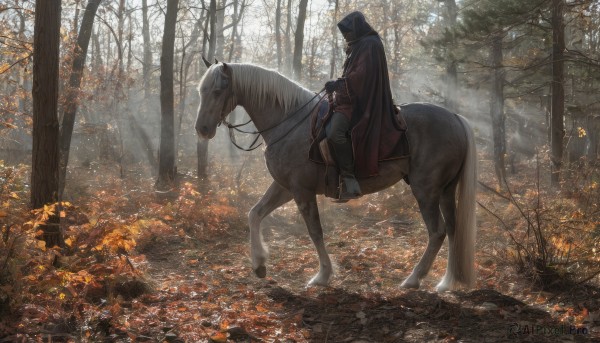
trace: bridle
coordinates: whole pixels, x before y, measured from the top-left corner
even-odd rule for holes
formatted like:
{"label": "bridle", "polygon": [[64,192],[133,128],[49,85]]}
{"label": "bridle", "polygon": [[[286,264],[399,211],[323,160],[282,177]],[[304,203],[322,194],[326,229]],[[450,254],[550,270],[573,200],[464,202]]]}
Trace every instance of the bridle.
{"label": "bridle", "polygon": [[[230,98],[224,103],[221,115],[221,120],[218,125],[224,124],[228,127],[230,140],[233,145],[237,148],[244,151],[252,151],[260,147],[263,143],[256,144],[260,135],[273,129],[281,125],[290,119],[296,114],[298,113],[320,95],[322,99],[321,93],[326,89],[324,88],[313,96],[313,97],[301,106],[289,114],[287,114],[283,120],[263,130],[247,131],[239,128],[249,124],[253,121],[251,120],[241,124],[231,124],[226,119],[227,115],[233,111],[237,105],[237,99],[232,85]],[[257,136],[255,138],[248,148],[244,148],[237,144],[234,131],[246,134],[252,134]],[[303,121],[307,119],[313,111],[318,105],[318,101],[312,109],[286,132],[274,141],[270,143],[270,146],[274,145],[282,140],[300,125]]]}

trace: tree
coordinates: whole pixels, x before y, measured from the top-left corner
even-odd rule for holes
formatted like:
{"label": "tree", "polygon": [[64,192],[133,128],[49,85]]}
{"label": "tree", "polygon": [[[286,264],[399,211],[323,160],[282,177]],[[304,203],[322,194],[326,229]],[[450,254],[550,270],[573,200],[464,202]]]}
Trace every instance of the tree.
{"label": "tree", "polygon": [[[208,41],[208,46],[207,59],[212,62],[215,57],[216,51],[216,40],[217,36],[216,31],[217,24],[216,19],[217,15],[216,0],[210,0],[209,10],[206,24],[209,30],[208,32],[205,31],[205,37],[203,47],[205,47]],[[198,138],[196,143],[197,165],[197,174],[198,180],[201,184],[206,180],[208,164],[208,140]]]}
{"label": "tree", "polygon": [[[61,5],[60,1],[37,0],[35,8],[35,17],[33,55],[33,86],[32,90],[33,106],[33,133],[31,187],[31,204],[34,209],[57,201],[59,181],[58,173],[59,163],[59,126],[57,113],[59,85],[59,55],[60,39]],[[43,229],[47,246],[59,245],[63,244],[57,216],[53,217]]]}
{"label": "tree", "polygon": [[552,17],[551,21],[552,31],[552,78],[551,121],[551,149],[552,171],[551,181],[554,186],[557,186],[560,180],[560,174],[563,157],[564,121],[565,96],[564,85],[564,73],[565,29],[563,20],[564,12],[564,0],[552,0]]}
{"label": "tree", "polygon": [[275,34],[276,47],[277,67],[278,71],[281,71],[282,63],[282,52],[281,29],[281,18],[282,14],[281,7],[281,2],[284,0],[277,0],[276,6],[275,21],[275,28],[274,26]]}
{"label": "tree", "polygon": [[240,49],[241,51],[241,36],[238,32],[238,26],[242,18],[245,9],[247,5],[245,0],[240,1],[238,0],[233,0],[234,11],[232,21],[232,28],[230,41],[230,45],[229,56],[228,61],[233,62],[237,62],[241,56]]}
{"label": "tree", "polygon": [[217,23],[217,13],[216,0],[210,0],[208,19],[209,27],[208,46],[208,50],[207,59],[212,62],[216,55],[216,45],[217,35],[216,31]]}
{"label": "tree", "polygon": [[[499,185],[503,187],[505,176],[506,134],[505,91],[507,70],[505,66],[504,55],[504,49],[512,49],[510,56],[515,60],[519,52],[517,48],[520,43],[527,46],[528,42],[523,39],[519,27],[525,26],[529,22],[535,22],[539,14],[534,10],[539,8],[541,2],[524,3],[517,0],[485,0],[481,1],[474,1],[465,5],[459,30],[457,35],[452,34],[457,40],[445,40],[451,44],[468,47],[465,51],[455,48],[454,50],[459,60],[476,64],[480,69],[483,65],[486,74],[485,79],[490,81],[490,100],[489,105],[492,128],[494,167]],[[509,83],[514,87],[518,82],[518,78]],[[523,76],[524,72],[520,72],[519,77]],[[534,67],[524,67],[523,69],[534,68]],[[513,69],[517,66],[512,65]]]}
{"label": "tree", "polygon": [[339,0],[335,0],[334,10],[332,20],[331,30],[332,38],[332,43],[330,64],[330,68],[329,79],[333,79],[336,74],[336,63],[338,55],[338,37],[337,33],[338,29],[337,28],[338,16],[339,4]]}
{"label": "tree", "polygon": [[296,30],[294,40],[293,70],[294,78],[299,81],[302,79],[302,57],[303,53],[304,33],[304,28],[306,17],[306,13],[308,0],[300,0],[298,16]]}
{"label": "tree", "polygon": [[445,106],[450,110],[458,113],[459,109],[457,100],[458,96],[458,79],[457,75],[458,71],[458,63],[455,52],[456,39],[452,33],[452,28],[456,27],[458,10],[455,0],[445,0],[446,13],[445,14],[446,24],[451,34],[449,48],[447,49],[446,72]]}
{"label": "tree", "polygon": [[491,81],[490,113],[492,120],[493,151],[495,171],[500,186],[504,185],[505,175],[506,136],[504,101],[504,94],[505,74],[503,64],[503,44],[504,32],[500,31],[493,34],[490,48],[491,66],[492,70]]}
{"label": "tree", "polygon": [[171,189],[175,181],[176,173],[175,148],[174,125],[174,94],[173,85],[175,32],[176,28],[178,7],[179,0],[168,0],[164,28],[161,60],[161,74],[160,78],[161,86],[160,98],[161,106],[161,124],[160,137],[159,160],[159,171],[156,185],[156,189],[163,190]]}
{"label": "tree", "polygon": [[220,0],[219,7],[216,12],[216,25],[215,29],[216,37],[215,57],[222,60],[224,57],[224,46],[225,42],[224,29],[225,13],[225,9],[227,5],[227,0]]}
{"label": "tree", "polygon": [[284,37],[285,38],[284,43],[285,58],[285,62],[284,73],[288,75],[292,73],[292,59],[293,61],[291,43],[290,39],[291,35],[292,15],[292,0],[288,0],[287,4],[286,19],[286,25]]}
{"label": "tree", "polygon": [[86,7],[77,39],[69,82],[66,91],[62,122],[60,136],[60,162],[59,185],[59,199],[61,199],[65,188],[67,167],[69,159],[70,146],[73,132],[78,104],[78,95],[80,90],[82,77],[87,55],[88,48],[93,28],[94,19],[101,0],[89,0]]}
{"label": "tree", "polygon": [[148,17],[148,9],[147,0],[142,0],[142,24],[143,46],[143,74],[144,94],[145,98],[148,98],[150,93],[150,78],[152,63],[152,56],[150,36],[149,22]]}

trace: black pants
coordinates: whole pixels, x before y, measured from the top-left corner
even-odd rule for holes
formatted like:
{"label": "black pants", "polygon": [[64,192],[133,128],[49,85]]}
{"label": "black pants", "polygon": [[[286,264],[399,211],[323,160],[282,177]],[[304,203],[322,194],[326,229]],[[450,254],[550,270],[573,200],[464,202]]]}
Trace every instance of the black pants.
{"label": "black pants", "polygon": [[334,112],[328,122],[326,126],[326,134],[328,139],[331,144],[337,145],[348,144],[350,137],[350,121],[343,114],[338,112]]}
{"label": "black pants", "polygon": [[339,170],[341,176],[354,178],[354,164],[353,151],[350,132],[351,127],[350,122],[342,113],[334,112],[326,127],[326,132],[329,144],[332,148],[333,155]]}

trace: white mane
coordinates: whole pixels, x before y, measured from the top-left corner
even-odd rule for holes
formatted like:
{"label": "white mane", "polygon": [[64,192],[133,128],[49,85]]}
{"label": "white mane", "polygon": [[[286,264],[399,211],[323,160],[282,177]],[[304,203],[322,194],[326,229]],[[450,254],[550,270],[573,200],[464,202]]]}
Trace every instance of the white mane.
{"label": "white mane", "polygon": [[[272,104],[277,103],[281,105],[286,113],[296,107],[299,103],[307,101],[313,93],[304,87],[274,70],[267,69],[256,65],[236,63],[227,64],[232,70],[232,81],[233,89],[235,94],[244,94],[244,100],[247,105],[257,108],[265,107]],[[220,76],[221,68],[210,68],[213,84]],[[209,73],[203,78],[206,79]]]}

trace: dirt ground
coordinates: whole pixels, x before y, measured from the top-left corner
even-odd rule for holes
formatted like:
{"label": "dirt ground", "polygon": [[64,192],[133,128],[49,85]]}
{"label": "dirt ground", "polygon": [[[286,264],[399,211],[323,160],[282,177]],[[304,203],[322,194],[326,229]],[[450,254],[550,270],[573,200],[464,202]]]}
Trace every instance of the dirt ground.
{"label": "dirt ground", "polygon": [[[342,211],[345,220],[327,233],[328,249],[336,265],[336,274],[330,288],[304,286],[316,271],[318,264],[312,245],[299,222],[285,222],[285,216],[268,221],[267,230],[271,256],[267,279],[255,278],[249,265],[247,231],[245,227],[236,228],[228,233],[226,240],[204,241],[200,243],[185,243],[176,237],[166,237],[160,251],[148,252],[149,273],[159,286],[157,292],[134,301],[146,304],[144,311],[156,311],[157,326],[140,334],[155,339],[167,328],[183,341],[202,341],[214,336],[215,329],[226,332],[229,341],[316,342],[529,342],[600,341],[599,331],[589,332],[592,327],[574,326],[560,320],[551,309],[567,301],[576,301],[598,311],[600,292],[592,287],[578,289],[579,294],[557,298],[551,303],[544,302],[543,292],[526,297],[527,281],[518,280],[508,271],[502,272],[503,280],[494,280],[499,286],[490,285],[480,278],[477,291],[435,293],[434,287],[444,270],[444,250],[420,290],[402,290],[399,285],[408,274],[423,250],[425,229],[408,220],[363,217],[340,205],[331,205],[331,211]],[[134,303],[123,315],[132,318],[145,315],[136,312]],[[164,304],[174,302],[182,308],[165,309]],[[518,291],[513,293],[504,291],[510,287]]]}
{"label": "dirt ground", "polygon": [[[103,212],[99,216],[114,216],[114,223],[145,223],[136,240],[136,247],[125,258],[141,284],[128,282],[128,289],[113,289],[112,295],[99,294],[80,297],[73,291],[72,299],[56,315],[48,298],[23,304],[9,320],[10,332],[0,335],[0,342],[23,341],[60,342],[474,342],[600,342],[600,289],[590,282],[551,292],[541,291],[526,277],[516,272],[514,266],[501,251],[507,241],[497,223],[478,212],[477,283],[475,290],[438,293],[433,289],[444,273],[447,253],[445,245],[419,290],[400,289],[401,280],[407,277],[425,248],[427,233],[408,185],[401,183],[386,191],[344,204],[335,204],[325,198],[319,198],[326,244],[335,266],[335,274],[330,287],[306,287],[306,283],[317,272],[318,264],[316,253],[294,204],[286,204],[262,222],[270,251],[266,279],[259,279],[252,273],[249,257],[249,239],[246,214],[271,182],[260,157],[247,157],[237,166],[218,165],[211,176],[209,185],[186,198],[158,196],[151,191],[152,179],[136,189],[118,182],[105,187],[117,193],[114,202],[107,192],[90,197]],[[87,183],[72,184],[72,191],[92,193]],[[183,185],[194,178],[181,171]]]}
{"label": "dirt ground", "polygon": [[[292,201],[263,221],[270,254],[267,279],[259,279],[253,275],[249,261],[248,228],[243,216],[219,236],[209,235],[200,240],[184,239],[176,235],[164,237],[159,249],[149,248],[145,251],[149,264],[148,272],[157,284],[157,292],[135,300],[156,311],[157,327],[142,334],[155,340],[166,329],[184,341],[224,340],[239,342],[264,341],[275,342],[531,342],[600,341],[599,318],[600,290],[592,286],[580,286],[554,293],[540,291],[526,278],[515,273],[513,266],[496,253],[498,245],[498,227],[479,221],[477,258],[479,279],[475,290],[439,293],[433,289],[445,271],[446,246],[442,248],[430,274],[423,282],[420,290],[404,290],[398,286],[415,265],[426,245],[426,230],[408,186],[400,184],[387,191],[345,204],[335,204],[323,197],[319,202],[328,250],[334,262],[336,273],[330,287],[306,287],[306,282],[317,272],[318,262],[315,251]],[[234,202],[245,214],[269,182],[268,176],[253,179],[241,177],[237,186],[254,185]],[[181,308],[164,309],[165,301],[179,303]],[[133,306],[122,315],[135,318],[138,314]],[[253,175],[262,175],[260,164],[255,165]],[[581,319],[582,311],[589,313],[585,319]]]}

